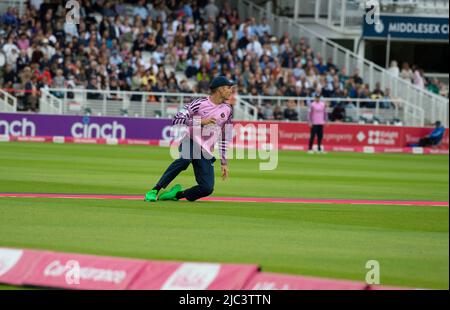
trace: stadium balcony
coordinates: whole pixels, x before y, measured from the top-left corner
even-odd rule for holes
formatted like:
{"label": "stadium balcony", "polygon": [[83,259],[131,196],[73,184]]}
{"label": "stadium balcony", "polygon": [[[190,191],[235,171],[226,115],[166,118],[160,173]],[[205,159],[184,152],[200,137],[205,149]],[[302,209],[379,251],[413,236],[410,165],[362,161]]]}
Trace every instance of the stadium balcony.
{"label": "stadium balcony", "polygon": [[381,0],[380,3],[381,7],[381,11],[387,13],[397,13],[416,14],[447,15],[448,17],[449,5],[449,0]]}

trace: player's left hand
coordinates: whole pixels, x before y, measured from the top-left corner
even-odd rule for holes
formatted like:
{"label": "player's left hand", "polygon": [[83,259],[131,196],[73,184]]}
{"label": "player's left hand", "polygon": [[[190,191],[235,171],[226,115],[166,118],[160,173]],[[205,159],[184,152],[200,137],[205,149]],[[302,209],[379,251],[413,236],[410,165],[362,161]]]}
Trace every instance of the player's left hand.
{"label": "player's left hand", "polygon": [[225,180],[228,178],[229,174],[228,170],[228,166],[224,165],[221,166],[222,174],[222,179]]}

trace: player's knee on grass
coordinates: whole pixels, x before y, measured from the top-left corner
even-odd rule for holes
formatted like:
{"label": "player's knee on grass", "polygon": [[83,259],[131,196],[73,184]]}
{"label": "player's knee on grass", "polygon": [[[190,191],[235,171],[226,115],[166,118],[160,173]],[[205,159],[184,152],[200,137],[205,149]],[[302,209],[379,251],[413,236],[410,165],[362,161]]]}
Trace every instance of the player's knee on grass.
{"label": "player's knee on grass", "polygon": [[214,189],[212,186],[202,186],[201,189],[203,197],[205,197],[211,195],[213,193]]}
{"label": "player's knee on grass", "polygon": [[213,193],[214,189],[213,187],[207,186],[199,186],[197,194],[198,196],[194,198],[195,197],[186,197],[187,200],[193,202],[201,198],[209,196]]}

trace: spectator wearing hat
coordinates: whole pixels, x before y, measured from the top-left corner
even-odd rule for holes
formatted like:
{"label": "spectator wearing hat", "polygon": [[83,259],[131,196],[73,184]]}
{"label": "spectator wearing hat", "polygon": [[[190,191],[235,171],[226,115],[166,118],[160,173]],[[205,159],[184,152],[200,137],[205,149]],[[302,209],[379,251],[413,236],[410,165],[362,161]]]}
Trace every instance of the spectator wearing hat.
{"label": "spectator wearing hat", "polygon": [[445,129],[440,121],[435,122],[435,129],[428,135],[420,140],[418,146],[423,147],[425,147],[436,146],[440,144],[443,138],[445,133]]}

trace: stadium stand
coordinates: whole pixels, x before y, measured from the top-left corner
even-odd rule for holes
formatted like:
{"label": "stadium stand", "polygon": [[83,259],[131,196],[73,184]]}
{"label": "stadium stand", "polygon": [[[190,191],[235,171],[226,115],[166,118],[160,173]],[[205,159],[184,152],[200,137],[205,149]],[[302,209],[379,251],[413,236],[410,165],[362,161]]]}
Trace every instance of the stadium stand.
{"label": "stadium stand", "polygon": [[[5,63],[0,72],[0,89],[16,97],[18,111],[39,111],[41,94],[49,94],[48,98],[56,102],[74,98],[76,93],[89,101],[97,101],[99,114],[107,110],[102,104],[120,99],[124,91],[155,93],[206,93],[212,76],[222,74],[237,82],[240,96],[265,112],[259,114],[258,118],[264,120],[274,119],[273,111],[274,105],[281,105],[282,113],[277,115],[278,119],[297,120],[291,116],[285,118],[292,106],[289,101],[296,97],[298,120],[304,120],[305,110],[310,102],[309,98],[320,92],[329,103],[331,120],[354,122],[398,122],[409,104],[401,98],[393,98],[390,88],[365,81],[357,68],[349,73],[342,63],[334,63],[333,58],[325,58],[320,51],[313,50],[305,38],[295,42],[287,31],[282,37],[275,36],[270,26],[264,18],[258,21],[253,17],[243,19],[227,0],[220,6],[213,1],[198,0],[164,1],[81,0],[80,22],[78,26],[66,22],[67,11],[59,1],[31,0],[21,16],[15,6],[8,7],[1,17],[0,36],[0,49]],[[409,80],[424,84],[423,72],[418,69],[407,72]],[[142,101],[146,93],[137,93],[127,98],[131,101]],[[118,105],[114,112],[124,115],[129,113],[127,104],[125,108]],[[135,116],[168,116],[164,113],[141,114],[135,112]],[[440,93],[439,86],[432,81],[426,86]],[[150,102],[158,102],[158,96],[151,96]],[[365,117],[366,112],[374,110],[371,116]],[[91,107],[82,111],[90,112]],[[69,88],[75,91],[62,91]]]}

